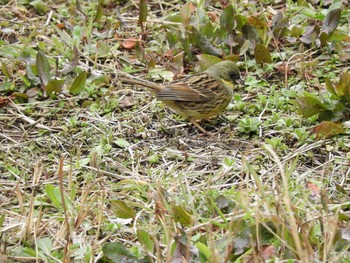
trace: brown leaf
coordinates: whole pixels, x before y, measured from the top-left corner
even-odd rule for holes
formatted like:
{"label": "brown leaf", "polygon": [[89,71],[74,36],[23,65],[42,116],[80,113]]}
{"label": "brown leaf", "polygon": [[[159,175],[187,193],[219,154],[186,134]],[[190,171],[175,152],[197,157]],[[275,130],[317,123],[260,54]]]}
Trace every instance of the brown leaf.
{"label": "brown leaf", "polygon": [[121,46],[122,48],[130,50],[135,48],[137,40],[135,38],[131,38],[121,43]]}
{"label": "brown leaf", "polygon": [[333,122],[327,121],[323,121],[323,122],[314,128],[312,132],[314,134],[316,134],[316,138],[317,140],[325,138],[329,138],[333,136],[344,132],[344,131],[343,127],[339,124]]}
{"label": "brown leaf", "polygon": [[281,63],[276,63],[274,67],[277,71],[283,74],[285,74],[286,73],[286,69],[287,71],[287,75],[291,75],[292,71],[291,73],[291,68],[286,66],[288,65],[284,62],[279,62]]}
{"label": "brown leaf", "polygon": [[1,97],[0,95],[0,108],[4,107],[5,105],[9,104],[10,100],[10,98],[6,97]]}
{"label": "brown leaf", "polygon": [[59,23],[55,25],[57,26],[56,27],[60,29],[66,29],[66,27],[64,23]]}
{"label": "brown leaf", "polygon": [[274,246],[270,245],[268,246],[263,246],[261,253],[261,256],[264,258],[262,259],[268,260],[266,259],[271,259],[274,254],[275,254],[276,250]]}
{"label": "brown leaf", "polygon": [[209,12],[207,13],[208,15],[210,20],[214,22],[218,20],[218,16],[216,12]]}
{"label": "brown leaf", "polygon": [[163,204],[162,205],[161,201],[156,201],[155,208],[155,214],[161,218],[164,218],[164,215],[167,214],[167,211]]}
{"label": "brown leaf", "polygon": [[261,19],[255,16],[249,16],[247,22],[248,24],[256,29],[263,29],[267,28],[267,26],[265,22]]}
{"label": "brown leaf", "polygon": [[129,108],[133,106],[134,105],[136,104],[129,99],[130,98],[126,98],[124,99],[120,102],[119,106],[121,109],[125,108]]}
{"label": "brown leaf", "polygon": [[321,195],[320,194],[320,190],[319,187],[318,187],[314,184],[311,182],[307,182],[307,185],[312,194],[312,195],[317,196]]}

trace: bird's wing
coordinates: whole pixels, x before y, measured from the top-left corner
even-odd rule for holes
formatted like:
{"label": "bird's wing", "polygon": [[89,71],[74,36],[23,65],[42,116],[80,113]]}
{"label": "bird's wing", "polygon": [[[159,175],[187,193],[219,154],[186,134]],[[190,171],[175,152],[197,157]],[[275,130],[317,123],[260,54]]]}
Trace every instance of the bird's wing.
{"label": "bird's wing", "polygon": [[157,98],[162,100],[185,101],[195,101],[197,102],[210,100],[214,98],[216,89],[220,86],[220,83],[214,78],[205,73],[199,73],[183,79],[176,81],[164,86],[164,88],[157,93]]}

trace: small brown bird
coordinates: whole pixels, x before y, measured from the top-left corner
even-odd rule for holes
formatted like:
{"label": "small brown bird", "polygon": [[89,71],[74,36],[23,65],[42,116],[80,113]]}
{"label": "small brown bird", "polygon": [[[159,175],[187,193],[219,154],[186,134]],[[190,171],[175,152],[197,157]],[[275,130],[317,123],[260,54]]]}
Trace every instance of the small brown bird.
{"label": "small brown bird", "polygon": [[238,68],[234,62],[230,61],[222,61],[212,66],[205,71],[192,75],[188,77],[165,84],[158,84],[134,77],[132,78],[120,78],[121,81],[146,87],[150,89],[152,93],[168,107],[180,115],[187,118],[191,122],[200,130],[204,133],[208,133],[195,121],[198,121],[212,117],[217,115],[226,109],[231,100],[233,93],[234,84],[240,81],[240,73]]}

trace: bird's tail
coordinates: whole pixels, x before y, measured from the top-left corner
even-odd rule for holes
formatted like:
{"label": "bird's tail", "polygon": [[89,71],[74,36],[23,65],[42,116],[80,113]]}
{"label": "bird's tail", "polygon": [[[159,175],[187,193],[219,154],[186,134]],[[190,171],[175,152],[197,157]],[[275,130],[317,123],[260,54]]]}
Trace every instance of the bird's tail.
{"label": "bird's tail", "polygon": [[161,85],[148,81],[132,76],[132,78],[126,77],[119,77],[118,79],[123,82],[137,85],[146,87],[150,89],[155,91],[156,92],[160,91],[162,89]]}

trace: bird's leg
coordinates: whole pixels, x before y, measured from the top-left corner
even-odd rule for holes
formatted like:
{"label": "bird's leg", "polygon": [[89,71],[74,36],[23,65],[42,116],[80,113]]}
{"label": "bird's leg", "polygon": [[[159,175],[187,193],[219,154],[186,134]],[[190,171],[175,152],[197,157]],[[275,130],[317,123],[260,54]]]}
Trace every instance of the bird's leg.
{"label": "bird's leg", "polygon": [[196,122],[196,120],[192,118],[189,118],[189,121],[196,127],[205,135],[210,135],[210,133],[208,132],[197,123],[199,122]]}

